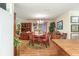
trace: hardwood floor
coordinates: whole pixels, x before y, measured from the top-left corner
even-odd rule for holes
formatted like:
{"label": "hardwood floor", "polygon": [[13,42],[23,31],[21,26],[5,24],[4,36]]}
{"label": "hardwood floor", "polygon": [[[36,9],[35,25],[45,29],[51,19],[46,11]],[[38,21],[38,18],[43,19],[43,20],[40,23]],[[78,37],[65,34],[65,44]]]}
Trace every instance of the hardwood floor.
{"label": "hardwood floor", "polygon": [[50,47],[45,49],[32,49],[27,47],[26,44],[27,40],[21,40],[21,43],[18,47],[18,55],[21,56],[57,56],[58,54],[57,50],[54,45],[55,44],[50,41]]}

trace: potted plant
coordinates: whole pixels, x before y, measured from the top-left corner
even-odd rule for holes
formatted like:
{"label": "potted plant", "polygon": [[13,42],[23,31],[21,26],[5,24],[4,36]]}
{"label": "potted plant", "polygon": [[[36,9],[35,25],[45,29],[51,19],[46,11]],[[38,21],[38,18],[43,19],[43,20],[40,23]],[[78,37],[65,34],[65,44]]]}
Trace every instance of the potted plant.
{"label": "potted plant", "polygon": [[55,26],[55,22],[51,22],[49,27],[49,31],[52,33],[53,33]]}
{"label": "potted plant", "polygon": [[20,40],[19,42],[18,38],[14,38],[14,56],[17,56],[18,52],[17,49],[18,44],[19,46]]}
{"label": "potted plant", "polygon": [[19,35],[20,31],[20,24],[17,24],[16,34]]}
{"label": "potted plant", "polygon": [[51,39],[55,28],[55,22],[51,22],[49,28],[49,33]]}
{"label": "potted plant", "polygon": [[55,22],[51,22],[49,28],[50,33],[51,37],[51,39],[60,39],[61,37],[61,33],[60,32],[55,30]]}

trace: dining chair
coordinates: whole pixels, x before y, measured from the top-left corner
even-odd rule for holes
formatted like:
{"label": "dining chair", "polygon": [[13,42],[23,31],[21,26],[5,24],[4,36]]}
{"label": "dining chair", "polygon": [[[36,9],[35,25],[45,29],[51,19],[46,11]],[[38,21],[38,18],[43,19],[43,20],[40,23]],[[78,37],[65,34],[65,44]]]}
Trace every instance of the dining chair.
{"label": "dining chair", "polygon": [[46,47],[46,49],[49,44],[49,39],[47,34],[45,33],[43,36],[42,41],[42,45],[43,43]]}
{"label": "dining chair", "polygon": [[31,43],[33,47],[34,46],[35,40],[36,40],[34,36],[34,35],[33,31],[29,36],[29,46]]}

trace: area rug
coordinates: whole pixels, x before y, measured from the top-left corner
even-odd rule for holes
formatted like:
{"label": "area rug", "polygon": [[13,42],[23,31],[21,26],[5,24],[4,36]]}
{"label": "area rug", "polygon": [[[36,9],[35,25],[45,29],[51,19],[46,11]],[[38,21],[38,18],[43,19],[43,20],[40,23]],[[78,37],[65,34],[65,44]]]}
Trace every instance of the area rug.
{"label": "area rug", "polygon": [[30,44],[29,46],[29,40],[26,44],[26,45],[28,48],[37,49],[45,49],[50,47],[48,44],[47,47],[45,45],[37,44],[39,43],[34,43],[34,45]]}

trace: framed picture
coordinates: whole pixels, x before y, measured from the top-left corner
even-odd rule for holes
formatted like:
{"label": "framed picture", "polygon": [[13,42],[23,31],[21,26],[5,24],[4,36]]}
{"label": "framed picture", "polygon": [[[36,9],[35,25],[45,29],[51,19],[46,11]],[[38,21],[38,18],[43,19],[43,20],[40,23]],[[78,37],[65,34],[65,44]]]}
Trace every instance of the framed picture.
{"label": "framed picture", "polygon": [[37,29],[37,23],[33,23],[33,28],[35,32]]}
{"label": "framed picture", "polygon": [[58,30],[62,30],[63,28],[63,21],[62,20],[58,22],[57,23],[57,28]]}
{"label": "framed picture", "polygon": [[71,16],[71,23],[79,23],[79,16]]}
{"label": "framed picture", "polygon": [[79,33],[71,33],[71,39],[79,39]]}
{"label": "framed picture", "polygon": [[72,24],[71,27],[71,32],[79,32],[79,25],[75,24]]}

